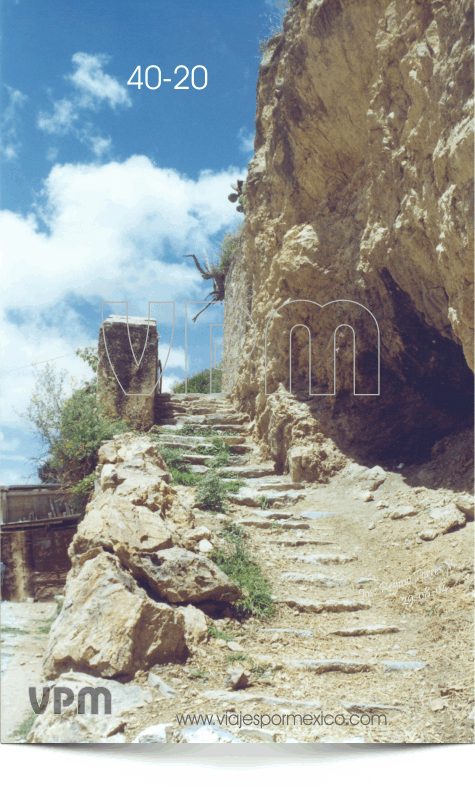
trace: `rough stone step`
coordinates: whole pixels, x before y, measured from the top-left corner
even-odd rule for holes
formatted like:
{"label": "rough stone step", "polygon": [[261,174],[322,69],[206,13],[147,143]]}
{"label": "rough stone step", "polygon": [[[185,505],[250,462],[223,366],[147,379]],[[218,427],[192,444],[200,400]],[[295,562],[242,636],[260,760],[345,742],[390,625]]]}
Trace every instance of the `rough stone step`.
{"label": "rough stone step", "polygon": [[354,561],[358,559],[356,556],[348,556],[341,554],[321,554],[303,555],[296,554],[288,558],[301,562],[312,564],[328,564],[332,563],[339,564],[343,564]]}
{"label": "rough stone step", "polygon": [[264,633],[285,634],[289,634],[299,636],[303,638],[314,638],[315,636],[314,632],[308,629],[279,628],[278,627],[274,628],[270,627],[259,629]]}
{"label": "rough stone step", "polygon": [[232,447],[239,445],[243,445],[245,442],[245,437],[241,436],[223,436],[222,438],[225,443]]}
{"label": "rough stone step", "polygon": [[277,659],[273,656],[260,655],[255,657],[260,661],[273,664],[277,663],[289,668],[313,671],[317,674],[321,674],[334,671],[346,673],[355,673],[375,670],[377,666],[376,662],[370,661],[361,661],[353,659],[336,658],[324,659],[291,659],[281,658]]}
{"label": "rough stone step", "polygon": [[250,487],[259,491],[266,488],[275,491],[281,491],[302,490],[306,488],[305,484],[291,482],[281,481],[275,481],[275,477],[274,479],[270,480],[265,479],[255,483],[252,483]]}
{"label": "rough stone step", "polygon": [[317,511],[305,511],[299,515],[305,519],[315,520],[321,518],[332,516],[336,516],[340,514],[335,512]]}
{"label": "rough stone step", "polygon": [[270,539],[266,542],[276,546],[287,547],[307,546],[314,545],[334,545],[333,541],[316,538],[308,538],[294,537],[296,538],[274,539]]}
{"label": "rough stone step", "polygon": [[229,500],[235,504],[253,507],[261,507],[260,497],[265,496],[269,504],[273,505],[278,504],[294,504],[304,498],[304,494],[300,494],[296,492],[279,492],[263,489],[258,491],[249,487],[245,487],[236,494],[230,495]]}
{"label": "rough stone step", "polygon": [[230,467],[224,467],[223,470],[224,472],[231,473],[238,477],[258,477],[266,475],[268,473],[268,469],[258,466],[253,467],[251,466],[236,466]]}
{"label": "rough stone step", "polygon": [[163,445],[163,446],[180,448],[193,450],[197,445],[207,448],[213,448],[213,444],[202,442],[204,441],[198,442],[200,441],[191,442],[186,439],[179,437],[175,438],[171,437],[166,439],[162,439],[158,442],[159,446]]}
{"label": "rough stone step", "polygon": [[346,636],[360,636],[375,635],[391,633],[395,633],[404,630],[395,625],[386,625],[382,624],[380,625],[371,625],[365,626],[361,625],[346,627],[329,632],[329,635]]}
{"label": "rough stone step", "polygon": [[[266,518],[253,517],[238,520],[236,523],[244,526],[251,526],[262,529],[269,529],[275,527],[275,521],[264,519]],[[279,527],[286,530],[298,529],[299,530],[306,530],[310,529],[310,525],[304,522],[295,522],[287,520],[288,521],[282,521]]]}
{"label": "rough stone step", "polygon": [[291,709],[298,708],[311,710],[315,710],[321,708],[321,701],[316,699],[310,700],[306,700],[278,697],[268,696],[262,693],[247,693],[240,691],[228,691],[214,690],[204,692],[202,696],[213,701],[227,703],[239,703],[240,705],[246,703],[258,703]]}
{"label": "rough stone step", "polygon": [[385,669],[385,672],[396,671],[418,670],[421,669],[427,665],[427,662],[423,661],[381,661]]}
{"label": "rough stone step", "polygon": [[243,433],[247,434],[248,430],[245,425],[240,425],[218,424],[214,424],[207,427],[213,427],[214,430],[224,432],[231,430],[237,432],[238,435]]}
{"label": "rough stone step", "polygon": [[355,611],[371,608],[371,603],[346,599],[337,600],[313,601],[309,599],[297,598],[290,596],[280,596],[282,597],[272,596],[279,603],[284,604],[301,612],[313,612],[317,613],[324,612],[332,612]]}
{"label": "rough stone step", "polygon": [[237,425],[242,425],[247,422],[248,422],[248,418],[245,416],[241,416],[237,414],[229,415],[223,412],[219,412],[212,415],[208,417],[208,423],[212,425],[219,424],[232,426]]}
{"label": "rough stone step", "polygon": [[401,711],[405,709],[402,706],[373,703],[359,703],[346,700],[341,700],[340,703],[344,709],[351,713],[370,713],[390,711]]}
{"label": "rough stone step", "polygon": [[211,461],[215,459],[215,455],[206,455],[187,453],[182,453],[182,457],[184,461],[194,464],[199,464],[200,462]]}
{"label": "rough stone step", "polygon": [[248,454],[252,453],[255,448],[255,445],[243,444],[238,445],[234,445],[230,446],[231,448],[231,453],[242,456]]}
{"label": "rough stone step", "polygon": [[322,587],[327,588],[339,587],[348,585],[349,581],[343,577],[331,576],[327,576],[323,574],[301,574],[290,572],[282,573],[280,578],[284,581],[294,583],[300,583],[311,584]]}

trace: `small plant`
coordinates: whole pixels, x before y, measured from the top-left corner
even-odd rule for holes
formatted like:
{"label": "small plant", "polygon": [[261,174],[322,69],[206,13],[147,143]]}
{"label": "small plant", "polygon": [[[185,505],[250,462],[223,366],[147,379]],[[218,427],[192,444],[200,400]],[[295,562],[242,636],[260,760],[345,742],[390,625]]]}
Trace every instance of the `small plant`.
{"label": "small plant", "polygon": [[263,495],[259,497],[258,501],[262,510],[270,509],[271,505],[268,499],[265,495]]}
{"label": "small plant", "polygon": [[225,512],[227,508],[227,494],[226,487],[222,480],[217,476],[216,472],[211,471],[206,473],[197,486],[196,497],[196,503],[204,510],[219,512]]}
{"label": "small plant", "polygon": [[248,656],[246,654],[242,653],[231,653],[225,657],[226,662],[242,662],[246,660],[247,660]]}
{"label": "small plant", "polygon": [[200,669],[195,669],[190,671],[189,676],[190,678],[195,679],[200,679],[206,682],[210,679],[208,675],[204,670]]}
{"label": "small plant", "polygon": [[244,528],[240,525],[233,522],[228,522],[223,528],[219,534],[224,539],[233,543],[241,543],[246,539],[246,534]]}
{"label": "small plant", "polygon": [[218,629],[213,625],[208,626],[208,631],[209,635],[213,637],[213,638],[222,639],[227,642],[233,641],[234,637],[227,633]]}
{"label": "small plant", "polygon": [[[177,485],[196,486],[202,477],[192,471],[189,464],[183,458],[183,453],[182,449],[165,446],[159,446],[160,453],[167,466],[168,469],[172,476],[172,483]],[[159,443],[159,438],[156,439]]]}
{"label": "small plant", "polygon": [[5,626],[0,628],[1,632],[2,633],[9,634],[17,636],[18,635],[26,635],[30,633],[30,632],[25,630],[12,627]]}
{"label": "small plant", "polygon": [[272,669],[272,668],[271,664],[254,664],[254,661],[253,664],[251,668],[251,672],[258,678],[262,677],[267,672]]}

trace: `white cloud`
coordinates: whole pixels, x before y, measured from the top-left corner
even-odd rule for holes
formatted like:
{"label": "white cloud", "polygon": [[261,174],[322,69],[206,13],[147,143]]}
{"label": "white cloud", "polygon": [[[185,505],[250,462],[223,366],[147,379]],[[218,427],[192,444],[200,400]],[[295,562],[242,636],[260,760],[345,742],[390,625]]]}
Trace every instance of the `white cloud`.
{"label": "white cloud", "polygon": [[80,52],[73,55],[72,61],[76,68],[74,72],[64,77],[73,87],[72,94],[53,102],[53,112],[40,111],[37,122],[39,128],[46,133],[63,136],[69,134],[74,134],[78,140],[90,148],[98,159],[111,150],[111,140],[103,137],[99,131],[95,129],[90,121],[81,121],[83,113],[89,111],[98,112],[104,104],[115,110],[119,107],[130,107],[132,103],[126,90],[114,77],[104,73],[103,68],[110,60],[109,56],[101,54],[95,55]]}
{"label": "white cloud", "polygon": [[[142,315],[146,313],[149,300],[170,300],[203,299],[203,282],[193,263],[182,255],[194,252],[200,258],[203,249],[212,252],[211,236],[235,227],[236,209],[226,199],[230,183],[246,176],[244,171],[233,169],[217,173],[205,170],[195,181],[171,170],[158,168],[145,156],[134,156],[122,163],[75,165],[53,165],[34,210],[27,217],[8,211],[0,212],[0,233],[4,254],[2,299],[5,312],[0,316],[0,332],[4,343],[2,415],[4,426],[20,429],[23,425],[13,410],[24,411],[33,387],[33,368],[17,369],[31,363],[72,354],[75,348],[92,344],[91,335],[78,307],[81,301],[89,306],[91,315],[97,310],[99,328],[101,300],[129,300],[129,306]],[[74,355],[56,362],[79,379],[91,373],[86,365]],[[175,370],[184,367],[183,349],[174,345],[166,371],[165,382],[173,381]],[[160,342],[160,356],[165,359],[168,344],[165,340]]]}
{"label": "white cloud", "polygon": [[247,133],[246,127],[241,127],[238,134],[238,137],[240,141],[240,150],[246,153],[254,153],[254,133]]}
{"label": "white cloud", "polygon": [[81,97],[82,106],[95,106],[102,102],[107,102],[113,109],[120,104],[129,107],[132,103],[125,87],[120,84],[115,78],[103,72],[102,67],[110,61],[110,57],[104,54],[90,55],[81,51],[72,56],[72,63],[77,67],[74,73],[65,77],[78,89]]}
{"label": "white cloud", "polygon": [[5,160],[12,160],[17,158],[21,145],[18,139],[17,128],[19,117],[19,110],[23,105],[27,98],[21,91],[13,89],[7,86],[9,94],[9,100],[3,115],[1,130],[2,141],[0,149]]}

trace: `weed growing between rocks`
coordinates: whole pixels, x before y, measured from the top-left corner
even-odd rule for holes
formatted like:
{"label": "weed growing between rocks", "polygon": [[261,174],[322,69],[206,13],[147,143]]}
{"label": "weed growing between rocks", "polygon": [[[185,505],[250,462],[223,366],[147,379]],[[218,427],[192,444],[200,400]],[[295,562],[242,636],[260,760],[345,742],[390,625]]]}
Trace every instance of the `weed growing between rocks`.
{"label": "weed growing between rocks", "polygon": [[24,740],[29,733],[36,719],[36,714],[33,712],[28,716],[16,730],[12,733],[12,737]]}
{"label": "weed growing between rocks", "polygon": [[275,605],[272,599],[272,590],[268,581],[264,576],[260,566],[248,554],[245,544],[245,533],[241,526],[229,522],[220,534],[227,544],[224,549],[216,549],[211,556],[221,570],[234,581],[238,584],[241,592],[241,597],[234,605],[235,611],[241,615],[252,615],[261,619],[269,617],[275,613]]}
{"label": "weed growing between rocks", "polygon": [[227,508],[227,489],[226,485],[214,471],[207,472],[201,480],[197,487],[196,494],[196,502],[201,509],[224,513]]}
{"label": "weed growing between rocks", "polygon": [[165,462],[168,469],[172,476],[172,483],[177,485],[196,486],[202,477],[192,471],[189,464],[182,457],[182,450],[178,448],[173,448],[164,446],[160,446],[160,453]]}
{"label": "weed growing between rocks", "polygon": [[222,639],[227,642],[233,641],[235,637],[233,635],[229,634],[224,631],[222,631],[214,626],[209,624],[208,628],[208,632],[211,637],[216,638]]}

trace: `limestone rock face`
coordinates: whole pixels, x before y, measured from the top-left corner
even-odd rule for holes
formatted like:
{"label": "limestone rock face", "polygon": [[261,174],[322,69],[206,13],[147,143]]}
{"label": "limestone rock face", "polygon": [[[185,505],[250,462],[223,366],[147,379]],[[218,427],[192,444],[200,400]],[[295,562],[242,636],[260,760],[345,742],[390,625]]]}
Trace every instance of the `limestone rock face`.
{"label": "limestone rock face", "polygon": [[45,677],[52,678],[71,669],[103,677],[131,679],[137,670],[149,668],[155,664],[183,660],[187,655],[183,613],[166,604],[153,601],[137,584],[130,573],[122,568],[117,558],[109,553],[102,552],[85,562],[77,575],[68,577],[62,610],[52,627],[44,659]]}
{"label": "limestone rock face", "polygon": [[109,414],[120,417],[131,425],[133,429],[148,430],[154,423],[154,396],[157,380],[158,336],[155,320],[114,315],[106,319],[100,328],[98,349],[99,361],[97,373],[98,395]]}
{"label": "limestone rock face", "polygon": [[[368,460],[397,456],[399,461],[421,460],[436,440],[472,420],[473,356],[473,204],[471,3],[467,0],[446,4],[408,0],[301,0],[286,15],[283,33],[272,38],[260,66],[257,94],[255,152],[246,181],[245,250],[226,279],[226,298],[251,314],[256,330],[239,309],[227,308],[225,322],[225,367],[239,360],[226,358],[226,339],[244,333],[241,360],[253,353],[222,385],[234,384],[233,399],[254,421],[254,437],[268,445],[279,472],[292,466],[292,474],[331,475],[339,466],[326,457],[308,464],[287,455],[290,449],[334,442],[331,455],[338,460],[338,447]],[[380,395],[358,396],[378,392],[378,328],[380,340]],[[292,363],[290,368],[290,335],[292,331]]]}

